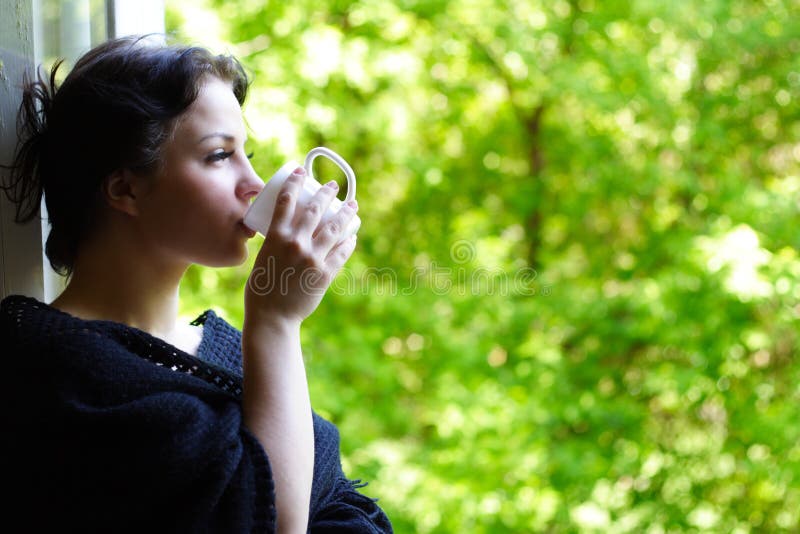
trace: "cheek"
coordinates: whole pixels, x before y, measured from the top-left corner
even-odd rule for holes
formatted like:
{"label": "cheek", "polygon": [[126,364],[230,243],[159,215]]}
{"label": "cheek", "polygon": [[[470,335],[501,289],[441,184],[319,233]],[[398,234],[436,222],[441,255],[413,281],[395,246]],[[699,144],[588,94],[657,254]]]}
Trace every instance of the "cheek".
{"label": "cheek", "polygon": [[153,195],[148,207],[154,219],[171,218],[176,215],[187,218],[202,217],[209,211],[222,208],[225,204],[223,191],[219,191],[215,181],[212,176],[205,176],[197,170],[189,168],[179,173],[175,173],[163,177],[164,182],[160,186],[158,191]]}
{"label": "cheek", "polygon": [[224,239],[226,234],[235,226],[239,206],[235,204],[235,193],[229,186],[233,182],[226,179],[221,170],[208,169],[195,163],[188,163],[182,166],[173,166],[170,170],[159,177],[159,183],[142,205],[146,231],[151,238],[163,243],[170,242],[171,246],[196,248],[210,239]]}

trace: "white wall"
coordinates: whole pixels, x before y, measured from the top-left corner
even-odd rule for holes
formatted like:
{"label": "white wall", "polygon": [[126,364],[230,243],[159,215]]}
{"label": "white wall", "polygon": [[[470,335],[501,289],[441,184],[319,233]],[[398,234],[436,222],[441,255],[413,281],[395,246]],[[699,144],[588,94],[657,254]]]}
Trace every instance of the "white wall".
{"label": "white wall", "polygon": [[[20,101],[19,85],[24,71],[31,71],[34,63],[33,26],[32,2],[14,2],[2,0],[0,4],[0,89],[0,162],[6,164],[10,161],[16,142],[16,116]],[[14,207],[3,193],[0,198],[0,293],[4,296],[14,293],[20,293],[44,299],[44,280],[42,254],[42,224],[36,219],[23,227],[14,223]],[[4,181],[6,171],[0,168]]]}

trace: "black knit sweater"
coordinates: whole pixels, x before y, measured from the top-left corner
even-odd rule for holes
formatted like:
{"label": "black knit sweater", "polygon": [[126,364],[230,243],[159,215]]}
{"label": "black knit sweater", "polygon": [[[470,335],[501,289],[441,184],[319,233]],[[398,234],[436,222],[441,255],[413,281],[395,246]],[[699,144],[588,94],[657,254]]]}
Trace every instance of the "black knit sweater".
{"label": "black knit sweater", "polygon": [[[84,321],[28,297],[10,296],[0,303],[0,337],[5,371],[2,404],[5,450],[1,457],[4,485],[10,498],[3,499],[4,523],[22,525],[22,531],[113,532],[273,532],[275,523],[274,489],[269,461],[261,445],[243,424],[241,408],[242,369],[241,333],[209,309],[192,323],[203,325],[203,336],[196,358],[141,330],[111,321]],[[392,532],[389,521],[374,501],[360,494],[342,472],[339,457],[339,439],[336,427],[314,414],[315,460],[309,532]]]}

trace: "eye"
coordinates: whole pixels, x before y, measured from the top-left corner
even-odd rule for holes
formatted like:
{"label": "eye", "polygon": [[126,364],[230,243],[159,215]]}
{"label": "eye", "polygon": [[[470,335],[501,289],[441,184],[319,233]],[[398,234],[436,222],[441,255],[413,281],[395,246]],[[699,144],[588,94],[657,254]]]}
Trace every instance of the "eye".
{"label": "eye", "polygon": [[254,152],[251,151],[251,152],[246,155],[246,156],[248,159],[252,159],[254,156]]}
{"label": "eye", "polygon": [[235,153],[232,151],[227,152],[225,151],[219,151],[212,154],[206,158],[206,161],[210,163],[222,161],[232,156]]}

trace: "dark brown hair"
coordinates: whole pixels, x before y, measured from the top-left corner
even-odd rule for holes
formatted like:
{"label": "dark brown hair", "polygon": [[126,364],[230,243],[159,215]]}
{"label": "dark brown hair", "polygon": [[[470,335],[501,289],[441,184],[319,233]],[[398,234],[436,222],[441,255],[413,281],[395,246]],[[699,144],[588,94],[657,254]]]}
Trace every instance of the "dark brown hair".
{"label": "dark brown hair", "polygon": [[79,246],[87,234],[99,221],[99,209],[102,205],[101,186],[104,179],[116,170],[127,169],[147,173],[157,168],[163,143],[171,135],[176,120],[196,99],[205,76],[212,76],[231,82],[234,93],[241,106],[245,100],[249,83],[247,75],[239,62],[231,56],[213,54],[201,47],[155,44],[149,39],[140,36],[114,39],[98,46],[82,56],[61,85],[56,87],[56,74],[62,62],[57,62],[46,79],[39,71],[33,81],[26,77],[17,124],[18,143],[7,181],[2,186],[10,200],[16,204],[15,222],[27,222],[37,217],[43,193],[51,229],[44,249],[54,270],[67,276],[72,273]]}

